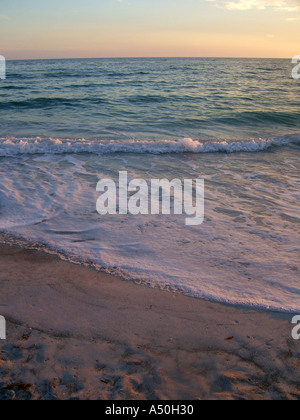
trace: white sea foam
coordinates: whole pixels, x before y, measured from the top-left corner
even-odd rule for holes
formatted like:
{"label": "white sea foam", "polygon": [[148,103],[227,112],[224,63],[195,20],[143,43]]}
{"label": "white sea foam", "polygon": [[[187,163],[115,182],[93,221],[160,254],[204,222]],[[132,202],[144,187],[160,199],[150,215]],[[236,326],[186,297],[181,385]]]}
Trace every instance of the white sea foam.
{"label": "white sea foam", "polygon": [[46,139],[38,137],[34,138],[0,138],[0,157],[9,157],[28,154],[29,155],[38,154],[91,153],[99,155],[117,153],[158,154],[181,153],[227,153],[250,152],[260,152],[275,147],[282,147],[294,142],[299,142],[299,136],[286,136],[277,138],[263,139],[253,139],[246,141],[227,141],[229,140],[202,141],[186,138],[176,141],[169,140],[159,141],[138,141],[134,140],[122,141],[112,141],[90,140],[82,139],[78,140],[50,138]]}
{"label": "white sea foam", "polygon": [[[105,271],[119,274],[123,277],[164,289],[181,291],[191,296],[208,298],[218,301],[293,312],[298,312],[300,307],[299,270],[299,159],[294,150],[286,148],[271,154],[267,160],[263,154],[242,158],[238,155],[196,155],[192,154],[182,155],[127,155],[125,163],[123,155],[80,155],[72,154],[24,156],[16,159],[1,159],[0,172],[0,199],[1,207],[0,230],[29,240],[37,247],[44,242],[46,249],[60,254],[69,260],[94,266]],[[152,179],[161,174],[171,179],[178,177],[196,178],[200,176],[206,179],[205,208],[206,217],[202,226],[185,227],[184,216],[151,216],[109,215],[100,217],[96,211],[97,192],[96,187],[99,178],[114,177],[125,164],[132,178]]]}

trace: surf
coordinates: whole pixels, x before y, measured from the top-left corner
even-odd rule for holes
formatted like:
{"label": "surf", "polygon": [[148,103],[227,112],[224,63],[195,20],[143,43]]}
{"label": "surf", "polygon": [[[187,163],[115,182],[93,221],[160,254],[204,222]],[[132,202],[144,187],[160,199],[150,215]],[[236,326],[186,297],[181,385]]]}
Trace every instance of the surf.
{"label": "surf", "polygon": [[275,147],[283,147],[292,144],[298,145],[300,142],[300,134],[292,136],[285,136],[267,139],[262,138],[239,141],[220,140],[206,141],[196,140],[189,138],[184,138],[180,140],[142,141],[134,140],[114,141],[76,139],[66,139],[44,138],[39,137],[33,138],[0,138],[0,157],[12,157],[22,155],[72,154],[89,153],[100,155],[120,153],[151,154],[173,154],[192,153],[196,154],[207,153],[239,153],[243,152],[250,153],[265,151]]}

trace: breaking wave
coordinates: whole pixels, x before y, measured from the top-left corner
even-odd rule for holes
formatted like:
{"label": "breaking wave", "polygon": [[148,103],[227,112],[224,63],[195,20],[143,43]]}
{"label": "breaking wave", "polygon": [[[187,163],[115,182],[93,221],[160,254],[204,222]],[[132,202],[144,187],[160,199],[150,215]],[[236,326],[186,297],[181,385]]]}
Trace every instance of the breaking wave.
{"label": "breaking wave", "polygon": [[226,140],[202,141],[186,138],[176,141],[167,140],[159,141],[139,141],[135,140],[117,141],[85,140],[58,139],[50,138],[46,139],[38,137],[34,138],[0,138],[0,157],[11,157],[20,155],[47,154],[66,154],[89,153],[100,155],[119,153],[151,154],[192,153],[234,153],[247,152],[251,153],[265,151],[274,147],[283,147],[291,144],[300,145],[300,135],[296,136],[286,136],[270,139],[254,139],[246,141],[230,141]]}

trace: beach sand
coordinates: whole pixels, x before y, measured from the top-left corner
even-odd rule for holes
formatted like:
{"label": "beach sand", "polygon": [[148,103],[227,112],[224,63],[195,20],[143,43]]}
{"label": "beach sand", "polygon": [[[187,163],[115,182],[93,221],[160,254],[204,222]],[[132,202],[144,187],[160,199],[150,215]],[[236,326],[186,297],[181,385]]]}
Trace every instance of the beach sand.
{"label": "beach sand", "polygon": [[191,298],[141,286],[83,267],[64,262],[55,257],[33,251],[4,246],[0,246],[0,314],[7,318],[7,341],[0,341],[0,399],[134,399],[181,399],[185,400],[210,399],[300,399],[300,342],[292,339],[291,315],[268,313],[234,307]]}

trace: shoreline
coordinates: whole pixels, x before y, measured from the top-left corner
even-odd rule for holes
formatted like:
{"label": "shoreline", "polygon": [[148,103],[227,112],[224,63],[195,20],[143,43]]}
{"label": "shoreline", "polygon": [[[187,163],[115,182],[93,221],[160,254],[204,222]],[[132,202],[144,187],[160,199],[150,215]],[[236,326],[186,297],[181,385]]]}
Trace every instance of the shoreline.
{"label": "shoreline", "polygon": [[135,286],[142,287],[153,290],[157,290],[166,293],[183,296],[190,299],[198,300],[231,308],[235,308],[248,311],[252,311],[264,313],[269,313],[282,315],[283,319],[292,319],[292,316],[296,313],[292,310],[282,310],[270,307],[270,308],[243,303],[235,302],[228,302],[207,297],[200,297],[189,293],[183,289],[173,287],[164,289],[157,285],[152,285],[144,279],[138,281],[134,279],[126,278],[116,272],[107,272],[104,267],[102,270],[94,261],[85,262],[70,256],[62,251],[52,248],[41,242],[38,245],[38,249],[36,246],[30,239],[26,239],[21,236],[14,235],[8,232],[2,231],[0,233],[0,249],[4,247],[20,250],[25,250],[37,255],[47,256],[61,262],[93,271],[102,275],[114,278],[122,282],[134,284]]}
{"label": "shoreline", "polygon": [[212,302],[135,284],[95,270],[66,262],[45,253],[7,245],[0,245],[0,314],[7,319],[7,341],[0,341],[0,399],[126,399],[190,400],[205,399],[300,399],[300,343],[292,339],[292,314],[259,310]]}

